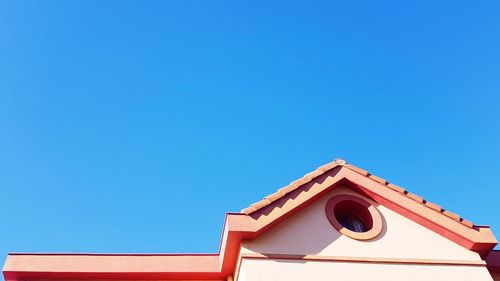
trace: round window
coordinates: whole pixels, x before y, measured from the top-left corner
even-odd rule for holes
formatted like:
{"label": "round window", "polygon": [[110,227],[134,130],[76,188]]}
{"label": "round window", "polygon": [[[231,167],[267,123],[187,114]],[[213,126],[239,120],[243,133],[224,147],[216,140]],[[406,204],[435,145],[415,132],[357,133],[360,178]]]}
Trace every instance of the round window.
{"label": "round window", "polygon": [[376,208],[372,204],[361,198],[351,195],[344,194],[333,197],[326,203],[326,215],[331,224],[341,233],[349,237],[360,240],[368,240],[377,236],[382,231],[382,219],[380,214]]}

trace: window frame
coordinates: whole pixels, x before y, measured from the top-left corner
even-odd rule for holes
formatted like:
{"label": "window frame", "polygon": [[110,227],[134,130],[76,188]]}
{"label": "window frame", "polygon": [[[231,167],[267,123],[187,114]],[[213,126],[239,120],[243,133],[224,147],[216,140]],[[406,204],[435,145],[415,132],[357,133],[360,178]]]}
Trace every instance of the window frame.
{"label": "window frame", "polygon": [[[349,194],[341,194],[333,197],[328,200],[325,207],[326,216],[333,227],[342,234],[353,239],[360,240],[368,240],[376,238],[382,231],[383,226],[383,222],[381,214],[373,204],[362,198]],[[335,208],[340,202],[352,215],[357,217],[361,220],[366,229],[370,225],[369,229],[364,232],[355,232],[343,226],[338,220],[335,214]],[[368,215],[371,220],[370,223],[363,221],[363,216],[356,212],[360,212],[360,208],[364,208],[363,212]]]}

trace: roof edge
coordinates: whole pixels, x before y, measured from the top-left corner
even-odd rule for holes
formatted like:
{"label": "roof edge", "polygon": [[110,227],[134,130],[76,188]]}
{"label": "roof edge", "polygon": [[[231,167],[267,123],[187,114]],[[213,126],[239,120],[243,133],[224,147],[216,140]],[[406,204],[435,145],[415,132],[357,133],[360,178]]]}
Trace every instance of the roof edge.
{"label": "roof edge", "polygon": [[486,258],[485,260],[487,265],[488,270],[491,272],[500,273],[500,249],[498,250],[492,250]]}
{"label": "roof edge", "polygon": [[302,177],[281,188],[276,192],[264,197],[263,199],[240,211],[243,213],[249,215],[267,206],[297,189],[303,185],[308,183],[317,177],[339,166],[346,168],[372,180],[387,188],[389,188],[435,211],[453,219],[458,222],[470,228],[490,228],[490,226],[475,224],[459,215],[446,209],[439,205],[427,200],[422,197],[410,192],[404,188],[392,183],[365,170],[348,163],[342,159],[338,158],[329,163],[319,167],[312,172],[306,174]]}

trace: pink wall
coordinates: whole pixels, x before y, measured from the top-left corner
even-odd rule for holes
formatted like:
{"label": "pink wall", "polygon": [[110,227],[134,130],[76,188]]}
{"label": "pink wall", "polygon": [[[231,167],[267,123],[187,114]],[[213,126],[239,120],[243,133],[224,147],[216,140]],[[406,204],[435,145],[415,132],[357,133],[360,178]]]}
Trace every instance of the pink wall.
{"label": "pink wall", "polygon": [[[313,204],[256,239],[243,244],[240,256],[250,255],[251,257],[242,259],[239,276],[235,276],[237,280],[322,280],[334,278],[334,280],[474,280],[493,280],[479,255],[404,217],[382,206],[376,206],[385,221],[382,233],[376,238],[366,241],[358,241],[340,234],[328,221],[325,214],[325,205],[327,200],[338,194],[357,194],[348,188],[340,187],[326,195]],[[288,260],[251,256],[257,253],[275,255],[289,254]],[[309,255],[313,260],[301,260],[300,256]],[[347,256],[357,261],[340,261]],[[357,278],[352,279],[353,271],[357,273]],[[374,259],[368,263],[360,261]],[[325,258],[316,262],[315,258]],[[400,265],[397,261],[403,261]]]}

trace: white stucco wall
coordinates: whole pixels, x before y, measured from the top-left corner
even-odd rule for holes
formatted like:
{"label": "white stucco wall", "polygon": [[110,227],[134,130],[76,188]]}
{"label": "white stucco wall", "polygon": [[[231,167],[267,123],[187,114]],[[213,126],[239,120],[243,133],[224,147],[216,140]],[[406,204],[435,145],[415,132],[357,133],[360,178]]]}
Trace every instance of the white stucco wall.
{"label": "white stucco wall", "polygon": [[486,269],[481,267],[465,266],[440,266],[406,265],[373,264],[353,263],[322,262],[312,261],[305,262],[293,261],[267,260],[250,260],[244,259],[242,262],[242,270],[238,281],[253,281],[257,280],[274,281],[291,281],[295,280],[320,281],[328,280],[343,281],[360,281],[364,280],[377,281],[448,281],[464,281],[493,280]]}
{"label": "white stucco wall", "polygon": [[[276,226],[253,241],[243,243],[241,253],[283,254],[379,258],[393,258],[478,261],[482,260],[477,253],[468,250],[432,231],[382,206],[377,207],[383,217],[384,223],[384,228],[379,236],[372,240],[366,241],[358,241],[342,235],[330,224],[325,214],[325,206],[328,199],[338,194],[357,194],[349,188],[339,187],[297,214]],[[241,264],[239,280],[323,280],[327,279],[342,280],[493,280],[486,268],[481,266],[431,265],[405,265],[316,261],[266,260],[244,259]],[[368,279],[351,278],[353,272],[358,272]]]}

